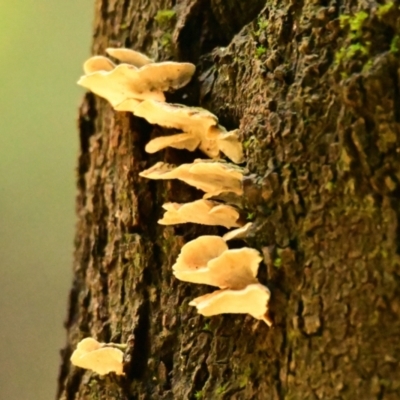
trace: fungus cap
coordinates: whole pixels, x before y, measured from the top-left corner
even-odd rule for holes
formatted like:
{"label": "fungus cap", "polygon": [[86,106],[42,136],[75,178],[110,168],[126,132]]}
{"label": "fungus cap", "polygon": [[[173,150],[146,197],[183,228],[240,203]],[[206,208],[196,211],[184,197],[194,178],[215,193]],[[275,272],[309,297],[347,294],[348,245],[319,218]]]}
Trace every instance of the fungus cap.
{"label": "fungus cap", "polygon": [[165,101],[164,91],[180,88],[189,82],[194,72],[195,68],[194,64],[185,63],[163,62],[148,64],[140,68],[127,64],[120,64],[110,71],[98,71],[83,76],[79,79],[78,84],[90,90],[94,93],[108,100],[113,106],[127,107],[122,102],[128,99],[144,100],[148,99]]}
{"label": "fungus cap", "polygon": [[94,338],[86,338],[79,342],[70,359],[72,364],[79,367],[92,370],[100,375],[104,375],[113,372],[119,375],[123,375],[123,359],[124,353],[110,344],[99,343]]}
{"label": "fungus cap", "polygon": [[165,127],[178,129],[186,133],[191,133],[197,137],[199,141],[199,149],[211,158],[218,158],[220,151],[234,162],[239,163],[243,163],[243,150],[237,134],[237,130],[227,132],[222,126],[218,125],[218,118],[213,114],[203,108],[193,107],[189,107],[179,104],[173,104],[152,100],[145,100],[140,105],[136,106],[130,110],[137,116],[144,118],[150,123],[159,125]]}
{"label": "fungus cap", "polygon": [[188,304],[196,307],[198,312],[199,313],[205,316],[211,316],[219,314],[234,313],[244,313],[249,314],[255,318],[262,320],[271,326],[271,322],[266,314],[268,310],[268,302],[270,298],[270,293],[269,289],[258,283],[249,285],[245,288],[240,290],[232,290],[228,289],[222,290],[218,290],[214,292],[194,299]]}
{"label": "fungus cap", "polygon": [[167,103],[151,100],[143,101],[139,107],[135,109],[135,115],[145,118],[149,123],[158,125],[169,128],[173,128],[181,130],[187,133],[205,134],[211,126],[218,124],[218,119],[216,116],[205,109],[194,107],[188,107],[184,105]]}
{"label": "fungus cap", "polygon": [[145,147],[145,151],[152,154],[167,147],[172,147],[178,149],[185,149],[189,151],[194,151],[198,146],[201,140],[191,133],[182,133],[169,136],[162,136],[151,140]]}
{"label": "fungus cap", "polygon": [[86,60],[83,65],[83,69],[86,75],[89,74],[99,71],[109,71],[113,70],[116,66],[113,62],[106,57],[102,56],[94,56]]}
{"label": "fungus cap", "polygon": [[210,139],[205,136],[210,127],[218,124],[218,119],[215,115],[204,109],[195,107],[189,107],[178,104],[172,104],[151,100],[141,102],[140,106],[136,107],[132,111],[135,115],[146,119],[149,123],[159,125],[165,127],[178,129],[186,133],[190,133],[196,136],[199,142],[199,149],[211,158],[216,158],[219,154],[217,143],[214,138]]}
{"label": "fungus cap", "polygon": [[192,222],[205,225],[220,225],[228,228],[241,226],[237,221],[241,215],[239,213],[234,207],[209,200],[201,199],[193,202],[184,204],[172,203],[167,203],[162,206],[166,211],[162,219],[158,221],[161,224],[168,225]]}
{"label": "fungus cap", "polygon": [[240,195],[243,193],[242,184],[243,170],[231,164],[220,162],[209,162],[212,160],[198,160],[191,164],[183,164],[178,167],[160,162],[156,164],[152,167],[140,173],[140,176],[150,179],[178,179],[205,192],[204,199],[215,196],[225,192],[231,192]]}
{"label": "fungus cap", "polygon": [[152,86],[150,82],[141,80],[140,76],[139,69],[131,65],[125,64],[120,64],[110,71],[99,71],[83,76],[79,79],[78,84],[109,101],[113,107],[119,105],[124,101],[128,99],[145,100],[143,99],[151,98],[164,101],[165,97],[162,90],[153,90],[157,85]]}
{"label": "fungus cap", "polygon": [[201,236],[187,243],[183,246],[175,264],[172,266],[173,271],[182,271],[195,270],[206,267],[209,261],[221,255],[225,251],[229,249],[225,241],[220,236],[204,235],[206,236]]}
{"label": "fungus cap", "polygon": [[195,270],[191,269],[183,270],[174,270],[174,274],[178,280],[199,284],[205,284],[218,287],[222,289],[242,289],[251,284],[258,283],[256,276],[261,258],[257,250],[249,248],[226,250],[217,257],[208,261],[206,265]]}
{"label": "fungus cap", "polygon": [[140,78],[144,81],[143,86],[150,86],[150,88],[163,91],[168,91],[172,89],[178,89],[188,84],[192,77],[195,71],[195,65],[190,63],[168,62],[162,62],[158,63],[153,63],[145,65],[139,69],[140,73]]}
{"label": "fungus cap", "polygon": [[131,64],[139,68],[143,66],[155,62],[145,55],[139,52],[126,48],[107,48],[106,51],[109,55],[113,57],[119,61],[123,63]]}

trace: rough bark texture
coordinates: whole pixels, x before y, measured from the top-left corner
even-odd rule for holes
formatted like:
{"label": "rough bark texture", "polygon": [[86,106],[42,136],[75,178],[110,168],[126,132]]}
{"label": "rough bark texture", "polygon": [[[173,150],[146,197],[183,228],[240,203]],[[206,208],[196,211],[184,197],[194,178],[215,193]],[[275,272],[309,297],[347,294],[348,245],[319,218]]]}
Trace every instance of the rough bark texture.
{"label": "rough bark texture", "polygon": [[[305,0],[301,1],[223,0],[96,0],[93,53],[103,55],[105,47],[120,45],[140,50],[159,60],[171,59],[194,62],[198,68],[193,83],[168,98],[172,101],[204,107],[215,113],[226,128],[238,127],[246,150],[248,168],[254,176],[246,185],[243,207],[256,225],[248,244],[264,253],[265,262],[260,268],[260,278],[271,290],[272,329],[251,317],[229,315],[205,319],[187,304],[193,297],[212,291],[208,287],[181,283],[172,277],[171,267],[183,244],[201,234],[224,231],[192,225],[165,228],[157,225],[163,201],[186,201],[200,197],[198,193],[180,182],[150,181],[137,177],[139,172],[160,160],[180,164],[197,156],[172,149],[150,156],[143,151],[146,142],[163,131],[128,113],[114,112],[107,102],[89,93],[81,106],[79,123],[81,144],[78,172],[77,228],[73,286],[67,323],[68,341],[63,353],[58,399],[361,399],[392,400],[400,398],[400,295],[399,244],[400,118],[399,53],[400,15],[397,2],[384,5],[369,0]],[[78,340],[90,335],[102,341],[126,342],[131,334],[135,335],[127,355],[126,378],[102,377],[70,366],[69,357]],[[176,16],[160,14],[158,10],[176,10]]]}

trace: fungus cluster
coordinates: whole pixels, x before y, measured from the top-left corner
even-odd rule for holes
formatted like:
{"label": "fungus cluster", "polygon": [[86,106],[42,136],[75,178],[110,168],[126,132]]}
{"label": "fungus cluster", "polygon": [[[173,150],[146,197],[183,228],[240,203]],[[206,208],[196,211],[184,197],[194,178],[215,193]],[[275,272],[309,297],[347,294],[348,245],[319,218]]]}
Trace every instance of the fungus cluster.
{"label": "fungus cluster", "polygon": [[183,246],[176,262],[172,267],[174,276],[183,281],[199,284],[204,284],[217,287],[221,289],[209,294],[194,299],[188,304],[195,306],[201,315],[210,316],[225,313],[247,313],[258,319],[263,320],[270,326],[271,322],[267,316],[267,305],[270,295],[269,290],[258,282],[257,275],[259,264],[262,259],[258,251],[254,249],[246,247],[238,249],[229,249],[224,239],[218,236],[201,236]]}
{"label": "fungus cluster", "polygon": [[[153,139],[145,146],[145,152],[154,153],[168,147],[193,151],[197,149],[211,159],[198,159],[191,163],[177,166],[159,162],[138,175],[148,179],[178,179],[204,192],[203,198],[189,203],[167,203],[163,205],[165,213],[158,223],[164,225],[182,224],[188,222],[207,225],[216,225],[234,229],[223,236],[202,236],[184,245],[172,269],[175,277],[182,281],[213,286],[219,289],[194,299],[188,304],[195,307],[200,314],[207,316],[229,313],[241,313],[248,314],[272,326],[267,314],[270,291],[258,281],[257,274],[261,257],[258,251],[251,248],[229,249],[226,241],[245,237],[251,227],[251,222],[245,225],[241,222],[239,210],[228,204],[210,199],[224,193],[244,194],[242,185],[244,170],[233,163],[239,164],[244,161],[243,150],[236,130],[228,131],[220,125],[216,116],[205,109],[177,104],[166,103],[164,92],[181,88],[190,81],[195,71],[195,65],[188,63],[166,62],[155,62],[146,56],[133,50],[109,48],[105,51],[118,61],[118,65],[105,56],[93,56],[84,63],[84,74],[77,83],[107,100],[116,111],[126,111],[162,127],[177,129],[178,133]],[[123,352],[113,344],[100,343],[90,337],[79,343],[71,358],[73,364],[83,368],[91,369],[100,374],[111,372],[122,374]],[[221,155],[226,156],[233,164],[220,159]]]}

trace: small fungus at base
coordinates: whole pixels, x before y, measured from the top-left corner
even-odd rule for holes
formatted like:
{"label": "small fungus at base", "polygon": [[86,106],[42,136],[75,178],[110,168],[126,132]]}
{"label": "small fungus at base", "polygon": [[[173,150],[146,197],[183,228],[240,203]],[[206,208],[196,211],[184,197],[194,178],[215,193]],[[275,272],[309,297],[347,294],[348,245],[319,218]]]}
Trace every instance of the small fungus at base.
{"label": "small fungus at base", "polygon": [[139,52],[126,48],[106,48],[107,55],[108,54],[116,59],[121,62],[133,65],[139,68],[143,66],[155,62],[145,55]]}
{"label": "small fungus at base", "polygon": [[112,343],[107,344],[99,342],[92,338],[86,338],[79,342],[76,349],[73,353],[70,359],[72,364],[79,367],[92,370],[100,375],[104,375],[113,372],[119,375],[123,375],[123,358],[124,354],[120,349],[115,347],[116,345]]}
{"label": "small fungus at base", "polygon": [[268,304],[270,297],[270,292],[268,288],[260,284],[252,284],[241,290],[232,290],[228,289],[222,290],[218,290],[212,293],[201,296],[191,301],[189,305],[197,307],[197,312],[205,316],[213,316],[218,314],[235,313],[242,313],[249,314],[255,318],[264,321],[270,326],[273,324],[267,315]]}
{"label": "small fungus at base", "polygon": [[98,71],[83,76],[79,79],[78,84],[90,90],[94,93],[108,100],[113,107],[118,106],[120,110],[127,107],[123,102],[130,99],[141,100],[151,99],[154,100],[165,101],[165,96],[163,92],[173,89],[177,89],[187,84],[190,80],[195,70],[195,65],[188,63],[163,62],[148,64],[140,68],[127,64],[120,64],[110,71]]}
{"label": "small fungus at base", "polygon": [[219,225],[228,228],[241,226],[238,222],[240,215],[238,211],[234,207],[209,200],[200,199],[196,201],[184,204],[172,203],[167,203],[162,206],[166,211],[162,219],[158,221],[159,224],[166,225],[178,224],[191,222],[206,225]]}
{"label": "small fungus at base", "polygon": [[106,57],[102,56],[94,56],[87,59],[83,65],[83,69],[86,75],[89,74],[99,71],[109,71],[113,70],[116,66],[113,62]]}
{"label": "small fungus at base", "polygon": [[177,270],[173,267],[175,277],[180,280],[198,284],[205,284],[218,287],[222,289],[242,289],[251,284],[258,283],[256,276],[262,258],[257,250],[245,247],[244,248],[227,250],[215,258],[208,261],[206,265],[195,270],[190,268],[185,270],[181,269]]}
{"label": "small fungus at base", "polygon": [[207,199],[225,192],[231,192],[240,195],[243,193],[242,184],[243,174],[243,170],[235,165],[221,162],[209,162],[212,160],[203,160],[197,159],[191,164],[183,164],[177,167],[161,162],[159,162],[152,167],[140,173],[140,176],[150,179],[178,179],[205,192],[203,198]]}
{"label": "small fungus at base", "polygon": [[223,235],[223,240],[227,241],[237,239],[242,239],[246,237],[252,225],[252,222],[250,222],[245,225],[234,230],[230,231]]}
{"label": "small fungus at base", "polygon": [[226,243],[220,236],[206,235],[205,236],[201,236],[185,244],[181,249],[181,251],[175,263],[172,268],[175,271],[186,271],[190,270],[194,271],[206,267],[209,261],[218,257],[229,248]]}

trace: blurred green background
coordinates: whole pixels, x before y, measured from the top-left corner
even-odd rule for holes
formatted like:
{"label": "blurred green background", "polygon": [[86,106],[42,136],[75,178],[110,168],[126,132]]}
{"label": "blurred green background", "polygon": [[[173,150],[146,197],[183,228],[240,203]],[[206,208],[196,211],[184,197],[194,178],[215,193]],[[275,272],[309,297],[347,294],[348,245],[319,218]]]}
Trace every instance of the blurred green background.
{"label": "blurred green background", "polygon": [[64,346],[66,337],[63,325],[66,314],[68,294],[72,279],[72,257],[75,216],[75,169],[78,149],[77,110],[84,91],[75,85],[82,72],[81,65],[90,52],[92,17],[95,2],[78,0],[59,1],[49,0],[24,0],[10,1],[0,0],[0,188],[0,325],[0,400],[45,400],[54,398],[60,361],[59,350]]}

